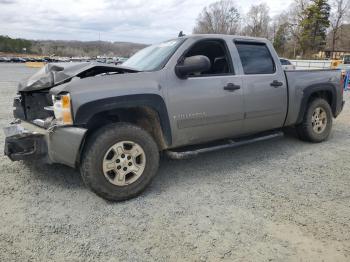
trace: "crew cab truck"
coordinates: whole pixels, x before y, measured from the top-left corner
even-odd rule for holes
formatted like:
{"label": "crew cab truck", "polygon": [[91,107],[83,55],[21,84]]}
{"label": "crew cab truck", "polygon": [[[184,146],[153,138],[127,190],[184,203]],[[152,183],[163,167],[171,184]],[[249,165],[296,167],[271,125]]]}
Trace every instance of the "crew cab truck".
{"label": "crew cab truck", "polygon": [[14,100],[14,122],[6,130],[5,154],[12,160],[35,160],[44,159],[50,163],[60,163],[79,169],[86,185],[103,198],[116,201],[128,199],[141,193],[150,182],[157,172],[161,151],[176,160],[210,151],[266,139],[277,135],[286,127],[295,127],[301,139],[317,143],[327,139],[331,131],[333,118],[337,117],[343,108],[343,89],[341,85],[341,75],[340,70],[284,71],[272,44],[264,39],[225,35],[193,35],[184,36],[147,47],[137,53],[120,66],[114,66],[95,63],[50,64],[28,79],[19,83],[18,94]]}

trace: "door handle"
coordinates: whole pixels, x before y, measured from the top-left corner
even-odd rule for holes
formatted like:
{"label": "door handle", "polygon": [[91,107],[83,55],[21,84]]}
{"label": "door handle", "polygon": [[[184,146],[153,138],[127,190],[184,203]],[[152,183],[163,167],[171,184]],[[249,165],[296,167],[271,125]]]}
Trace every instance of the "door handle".
{"label": "door handle", "polygon": [[233,92],[240,89],[241,87],[238,85],[236,85],[232,83],[228,83],[223,89],[227,91]]}
{"label": "door handle", "polygon": [[283,82],[280,82],[276,80],[274,80],[270,85],[273,87],[277,88],[283,86]]}

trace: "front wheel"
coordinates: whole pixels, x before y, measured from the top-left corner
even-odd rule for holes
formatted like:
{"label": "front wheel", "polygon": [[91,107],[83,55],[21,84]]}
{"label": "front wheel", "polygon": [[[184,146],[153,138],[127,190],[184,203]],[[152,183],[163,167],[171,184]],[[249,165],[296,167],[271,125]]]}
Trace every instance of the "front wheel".
{"label": "front wheel", "polygon": [[157,172],[159,161],[159,155],[158,148],[151,135],[144,130],[134,125],[122,123],[108,125],[102,128],[92,135],[88,140],[84,152],[81,167],[81,174],[85,184],[93,190],[98,195],[108,200],[117,201],[125,200],[137,196],[145,189]]}
{"label": "front wheel", "polygon": [[317,98],[310,103],[305,113],[302,123],[298,127],[297,125],[297,130],[299,137],[303,140],[316,143],[322,142],[326,140],[329,136],[332,128],[333,118],[331,109],[329,103],[325,100],[321,98]]}

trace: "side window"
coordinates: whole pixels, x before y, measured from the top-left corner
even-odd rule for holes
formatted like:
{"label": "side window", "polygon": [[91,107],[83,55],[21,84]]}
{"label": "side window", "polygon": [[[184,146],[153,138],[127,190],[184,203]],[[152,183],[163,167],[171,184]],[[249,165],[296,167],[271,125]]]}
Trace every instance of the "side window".
{"label": "side window", "polygon": [[187,52],[184,57],[187,57],[201,55],[208,57],[211,63],[211,67],[208,71],[193,75],[194,76],[211,76],[218,75],[233,74],[233,68],[230,54],[228,53],[228,49],[225,42],[221,40],[212,39],[208,40],[201,40],[193,45]]}
{"label": "side window", "polygon": [[235,42],[243,67],[244,73],[248,75],[255,74],[271,74],[275,73],[276,69],[274,61],[268,48],[265,44],[261,43],[239,42]]}

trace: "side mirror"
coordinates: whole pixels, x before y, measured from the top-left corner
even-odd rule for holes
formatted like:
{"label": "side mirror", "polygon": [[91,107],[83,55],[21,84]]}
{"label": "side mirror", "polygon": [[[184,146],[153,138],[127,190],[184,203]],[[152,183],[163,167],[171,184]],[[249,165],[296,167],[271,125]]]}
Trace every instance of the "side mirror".
{"label": "side mirror", "polygon": [[175,68],[175,72],[178,77],[183,79],[187,77],[189,74],[198,73],[204,72],[209,70],[211,67],[211,63],[208,57],[200,55],[196,55],[198,56],[193,56],[185,58],[183,62],[179,63]]}

